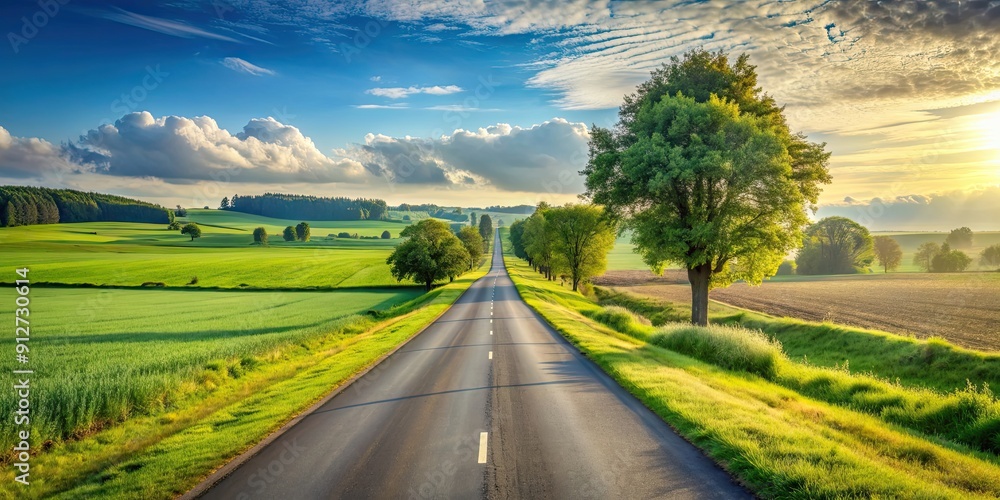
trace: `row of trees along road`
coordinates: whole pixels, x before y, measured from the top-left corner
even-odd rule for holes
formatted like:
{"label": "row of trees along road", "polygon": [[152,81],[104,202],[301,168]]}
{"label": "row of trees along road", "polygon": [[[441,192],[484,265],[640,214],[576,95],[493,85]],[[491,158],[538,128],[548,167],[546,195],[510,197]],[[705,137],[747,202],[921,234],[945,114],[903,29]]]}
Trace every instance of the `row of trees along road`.
{"label": "row of trees along road", "polygon": [[538,206],[534,214],[526,219],[515,221],[510,228],[510,238],[515,256],[527,260],[533,268],[543,273],[550,280],[563,273],[570,278],[573,291],[577,290],[582,281],[605,271],[608,253],[614,245],[615,236],[614,225],[605,215],[602,208],[589,204],[569,204],[563,207],[551,207],[542,201]]}
{"label": "row of trees along road", "polygon": [[586,177],[586,197],[605,208],[609,216],[632,232],[636,250],[654,271],[661,271],[667,263],[680,263],[686,268],[692,291],[692,322],[703,326],[708,322],[708,289],[727,285],[738,279],[755,285],[775,273],[785,256],[800,244],[807,221],[806,207],[815,207],[821,184],[830,183],[825,145],[811,142],[801,133],[792,133],[777,102],[758,86],[756,72],[745,53],[731,63],[726,53],[694,50],[654,71],[650,80],[640,85],[635,93],[625,97],[615,128],[594,127],[591,133],[588,163],[582,172]]}

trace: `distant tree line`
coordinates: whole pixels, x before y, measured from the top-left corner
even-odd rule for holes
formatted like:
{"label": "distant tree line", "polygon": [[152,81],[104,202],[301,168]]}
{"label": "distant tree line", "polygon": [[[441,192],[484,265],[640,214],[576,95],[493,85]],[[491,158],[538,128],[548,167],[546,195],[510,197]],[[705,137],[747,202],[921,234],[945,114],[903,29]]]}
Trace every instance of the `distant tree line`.
{"label": "distant tree line", "polygon": [[104,194],[71,190],[36,187],[8,186],[0,186],[0,227],[20,226],[38,224],[111,221],[115,222],[168,223],[173,222],[174,216],[172,211],[163,207],[134,199]]}
{"label": "distant tree line", "polygon": [[344,197],[325,197],[272,193],[266,193],[262,195],[253,195],[247,196],[235,195],[231,198],[223,198],[220,209],[276,218],[291,219],[304,219],[326,221],[355,220],[382,220],[388,218],[388,207],[385,200],[361,198],[352,199]]}
{"label": "distant tree line", "polygon": [[490,206],[485,208],[484,211],[499,213],[504,213],[526,215],[534,213],[536,207],[529,205],[518,205],[514,206]]}

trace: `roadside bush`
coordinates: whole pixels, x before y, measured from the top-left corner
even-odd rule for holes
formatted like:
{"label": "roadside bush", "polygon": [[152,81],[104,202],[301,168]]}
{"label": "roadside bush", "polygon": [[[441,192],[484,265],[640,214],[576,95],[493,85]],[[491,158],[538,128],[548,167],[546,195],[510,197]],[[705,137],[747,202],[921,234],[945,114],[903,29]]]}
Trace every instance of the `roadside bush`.
{"label": "roadside bush", "polygon": [[687,315],[677,310],[670,304],[661,302],[651,298],[642,298],[600,287],[594,287],[594,293],[600,305],[605,306],[618,305],[649,319],[653,326],[661,326],[673,322],[685,321]]}
{"label": "roadside bush", "polygon": [[650,340],[652,344],[691,356],[727,369],[744,371],[756,374],[768,379],[776,378],[780,364],[786,359],[780,343],[757,330],[752,330],[741,327],[714,325],[703,327],[677,323],[662,327]]}
{"label": "roadside bush", "polygon": [[624,307],[618,306],[608,306],[587,314],[593,319],[617,331],[637,338],[644,339],[648,336],[647,333],[648,328],[642,328],[652,326],[651,322],[646,318]]}
{"label": "roadside bush", "polygon": [[341,238],[345,239],[350,238],[352,237],[350,233],[346,232],[341,232],[337,234],[337,238]]}

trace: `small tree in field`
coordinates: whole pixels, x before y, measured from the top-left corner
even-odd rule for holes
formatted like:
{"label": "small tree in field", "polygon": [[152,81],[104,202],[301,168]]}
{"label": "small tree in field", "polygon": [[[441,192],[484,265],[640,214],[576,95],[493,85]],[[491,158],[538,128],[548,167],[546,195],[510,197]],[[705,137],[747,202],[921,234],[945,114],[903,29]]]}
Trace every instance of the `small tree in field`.
{"label": "small tree in field", "polygon": [[471,226],[465,226],[458,232],[458,237],[461,241],[469,255],[469,269],[474,268],[476,263],[480,260],[484,252],[484,243],[482,238],[477,229]]}
{"label": "small tree in field", "polygon": [[1000,267],[1000,244],[995,244],[984,249],[980,255],[980,265],[993,268]]}
{"label": "small tree in field", "polygon": [[295,231],[296,239],[304,242],[308,242],[310,238],[310,225],[306,222],[301,222],[295,226]]}
{"label": "small tree in field", "polygon": [[932,259],[940,252],[941,248],[936,242],[925,242],[918,247],[913,259],[913,263],[928,272],[932,270]]}
{"label": "small tree in field", "polygon": [[901,264],[903,253],[901,248],[896,240],[888,236],[875,236],[873,241],[875,257],[883,268],[886,274],[889,270],[895,270]]}
{"label": "small tree in field", "polygon": [[389,231],[388,230],[384,230],[381,234],[381,238],[384,239],[391,239],[391,235]]}
{"label": "small tree in field", "polygon": [[195,223],[187,223],[181,230],[181,234],[185,234],[190,236],[192,241],[197,238],[201,237],[202,232],[199,226]]}
{"label": "small tree in field", "polygon": [[966,254],[960,250],[952,250],[947,242],[946,243],[941,246],[940,250],[931,260],[931,272],[960,272],[966,270],[973,260]]}
{"label": "small tree in field", "polygon": [[283,231],[282,237],[284,241],[288,242],[296,240],[296,232],[294,226],[287,226]]}
{"label": "small tree in field", "polygon": [[616,128],[593,127],[589,144],[589,161],[582,173],[586,176],[586,195],[632,232],[636,250],[650,267],[661,272],[667,263],[681,263],[687,270],[692,292],[692,323],[708,324],[708,290],[742,279],[753,285],[774,274],[786,255],[800,244],[807,221],[806,208],[815,204],[822,184],[830,182],[825,145],[809,142],[802,134],[792,134],[777,103],[757,86],[757,73],[744,54],[731,64],[726,54],[695,50],[659,68],[622,104]]}
{"label": "small tree in field", "polygon": [[253,233],[254,243],[259,245],[266,246],[268,245],[268,236],[265,227],[256,227]]}

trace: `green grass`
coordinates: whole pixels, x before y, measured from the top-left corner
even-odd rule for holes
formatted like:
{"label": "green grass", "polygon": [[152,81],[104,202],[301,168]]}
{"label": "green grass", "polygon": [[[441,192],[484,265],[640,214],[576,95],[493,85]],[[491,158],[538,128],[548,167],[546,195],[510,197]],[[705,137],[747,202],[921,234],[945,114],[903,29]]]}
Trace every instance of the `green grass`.
{"label": "green grass", "polygon": [[[268,352],[293,343],[305,343],[354,321],[352,317],[370,310],[383,310],[419,296],[419,291],[408,289],[313,292],[245,292],[67,289],[38,289],[31,291],[32,346],[39,346],[31,358],[31,366],[39,374],[33,391],[32,405],[35,412],[32,433],[37,443],[67,438],[134,417],[172,410],[178,401],[195,393],[209,393],[223,379],[238,378]],[[0,420],[0,446],[9,450],[15,435],[12,418]],[[18,403],[12,391],[0,392],[0,413],[11,414]],[[0,357],[0,370],[7,372],[16,368],[13,357]],[[0,338],[0,350],[13,352],[13,337]],[[0,311],[0,321],[13,324],[12,309]],[[10,288],[3,294],[13,301],[14,293]]]}
{"label": "green grass", "polygon": [[[554,283],[541,280],[522,263],[509,258],[508,268],[522,297],[582,351],[671,425],[737,476],[761,497],[823,497],[990,498],[1000,495],[1000,469],[997,457],[906,428],[918,426],[901,417],[908,414],[906,404],[889,404],[891,397],[880,401],[887,408],[896,408],[898,419],[871,411],[863,411],[843,402],[831,404],[788,387],[742,370],[727,370],[615,331],[590,319],[601,306]],[[896,387],[906,401],[925,401],[925,415],[936,414],[931,408],[954,408],[957,413],[937,412],[949,423],[960,423],[962,411],[973,413],[982,421],[997,404],[980,390],[948,395]],[[860,377],[843,371],[793,363],[781,357],[774,380],[792,379],[808,386],[811,377],[828,376],[861,400],[877,400],[878,384],[890,386],[887,382]],[[992,430],[979,428],[987,436]]]}
{"label": "green grass", "polygon": [[[14,266],[30,266],[33,282],[125,286],[138,286],[144,283],[162,283],[171,287],[186,286],[197,276],[197,288],[337,288],[399,285],[391,276],[385,260],[400,240],[326,239],[326,235],[345,231],[374,237],[387,229],[396,237],[405,224],[378,221],[314,222],[311,242],[284,242],[279,233],[286,224],[293,222],[222,211],[190,210],[188,219],[212,225],[203,227],[203,236],[195,241],[162,225],[127,223],[89,223],[38,225],[0,229],[0,255]],[[271,234],[269,247],[252,246],[252,228],[263,225]],[[11,282],[13,277],[0,277],[0,282]]]}
{"label": "green grass", "polygon": [[[868,374],[911,387],[932,389],[939,392],[962,391],[971,382],[979,386],[1000,387],[1000,354],[976,351],[953,345],[939,338],[924,340],[878,331],[827,323],[819,323],[789,318],[779,318],[712,302],[710,306],[710,322],[726,325],[736,325],[755,330],[760,330],[779,341],[790,359],[821,367],[849,367],[852,372]],[[597,287],[596,294],[601,304],[622,306],[649,318],[657,326],[674,321],[686,321],[689,317],[687,306]]]}
{"label": "green grass", "polygon": [[786,358],[782,350],[780,343],[759,331],[736,327],[713,325],[704,328],[682,323],[673,323],[661,327],[649,341],[652,344],[672,350],[732,370],[740,370],[756,374],[768,379],[776,378]]}
{"label": "green grass", "polygon": [[[304,293],[159,291],[102,291],[106,293],[159,294],[166,299],[159,318],[164,326],[156,328],[156,312],[147,308],[149,318],[144,336],[130,330],[116,334],[99,323],[75,335],[57,329],[53,335],[67,337],[54,344],[62,353],[38,352],[39,362],[51,362],[51,370],[71,371],[73,367],[113,376],[120,358],[148,367],[134,372],[138,377],[161,370],[180,374],[169,380],[179,383],[171,396],[155,402],[148,411],[111,426],[100,426],[73,439],[52,444],[48,450],[32,458],[32,485],[29,490],[17,489],[10,466],[0,472],[0,495],[26,498],[169,498],[184,493],[227,461],[245,451],[326,394],[413,335],[447,309],[489,267],[489,263],[451,283],[386,310],[372,314],[355,314],[374,306],[384,307],[413,295],[410,291],[356,291]],[[33,293],[38,321],[69,322],[74,310],[60,312],[59,304],[42,305],[48,294],[68,293],[64,290],[37,290]],[[148,321],[138,311],[133,319],[120,311],[132,307],[113,301],[104,306],[122,321]],[[200,333],[179,319],[186,313],[203,320],[209,333]],[[87,363],[85,353],[71,353],[75,349],[89,349],[91,360]]]}

